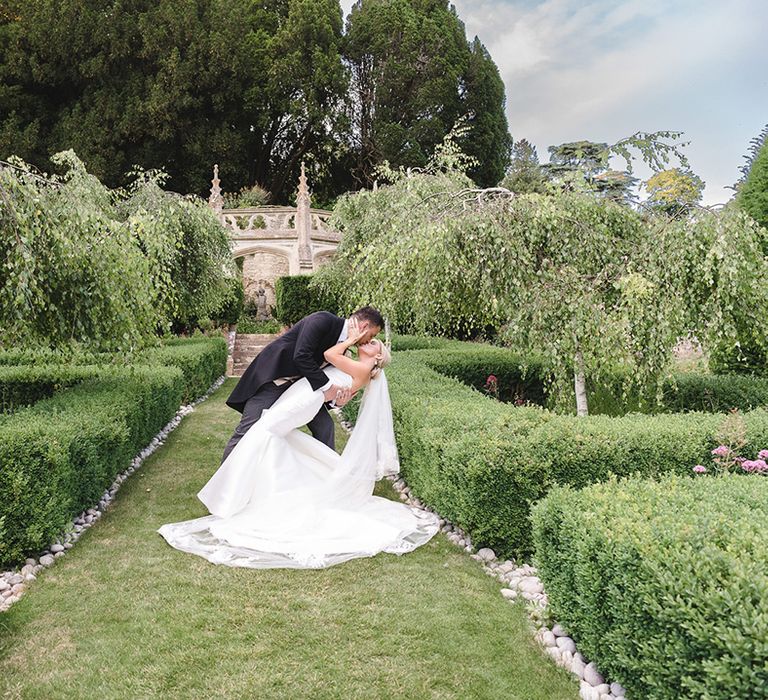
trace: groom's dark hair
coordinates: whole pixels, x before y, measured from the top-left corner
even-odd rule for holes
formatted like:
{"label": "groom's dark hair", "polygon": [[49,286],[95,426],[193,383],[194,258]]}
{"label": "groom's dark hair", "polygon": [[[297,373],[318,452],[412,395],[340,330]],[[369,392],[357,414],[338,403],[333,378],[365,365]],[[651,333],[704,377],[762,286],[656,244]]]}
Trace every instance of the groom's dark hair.
{"label": "groom's dark hair", "polygon": [[352,316],[356,317],[359,321],[366,321],[373,325],[377,326],[380,328],[384,328],[384,319],[382,315],[378,310],[371,306],[365,306],[354,312]]}

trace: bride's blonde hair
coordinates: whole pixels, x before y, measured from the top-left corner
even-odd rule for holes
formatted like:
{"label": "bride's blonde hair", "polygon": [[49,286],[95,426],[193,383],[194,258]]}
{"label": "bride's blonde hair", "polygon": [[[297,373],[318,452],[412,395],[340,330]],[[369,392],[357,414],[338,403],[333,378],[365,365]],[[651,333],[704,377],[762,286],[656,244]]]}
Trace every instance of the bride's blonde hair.
{"label": "bride's blonde hair", "polygon": [[376,361],[371,372],[371,378],[374,379],[379,375],[380,371],[391,363],[391,352],[387,346],[381,341],[377,339],[373,341],[379,344],[379,351],[376,357]]}

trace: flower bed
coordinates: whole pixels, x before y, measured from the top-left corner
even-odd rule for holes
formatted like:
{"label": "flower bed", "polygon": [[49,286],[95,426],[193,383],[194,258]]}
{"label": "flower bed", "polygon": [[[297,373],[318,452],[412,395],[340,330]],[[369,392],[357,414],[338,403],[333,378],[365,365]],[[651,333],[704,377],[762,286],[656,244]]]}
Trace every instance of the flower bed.
{"label": "flower bed", "polygon": [[665,699],[690,698],[768,698],[768,541],[761,525],[768,517],[768,480],[759,476],[727,476],[691,479],[669,475],[657,481],[635,478],[594,485],[580,491],[556,487],[532,512],[538,571],[545,584],[553,617],[572,633],[582,651],[626,688],[628,697]]}

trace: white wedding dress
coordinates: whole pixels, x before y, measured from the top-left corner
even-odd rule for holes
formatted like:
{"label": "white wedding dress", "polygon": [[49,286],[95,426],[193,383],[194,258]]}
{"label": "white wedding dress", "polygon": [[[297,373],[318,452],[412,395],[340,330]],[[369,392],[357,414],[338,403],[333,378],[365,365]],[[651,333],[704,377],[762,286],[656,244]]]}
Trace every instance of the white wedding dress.
{"label": "white wedding dress", "polygon": [[[427,542],[440,529],[437,517],[428,512],[372,495],[375,480],[399,471],[387,382],[383,372],[366,387],[355,428],[341,456],[300,429],[318,412],[324,400],[321,390],[313,391],[306,378],[295,382],[243,437],[198,496],[212,515],[188,521],[163,525],[158,532],[176,549],[199,555],[216,564],[256,568],[323,568],[358,557],[369,557],[381,552],[403,554]],[[353,379],[333,366],[324,370],[333,384],[349,386]]]}

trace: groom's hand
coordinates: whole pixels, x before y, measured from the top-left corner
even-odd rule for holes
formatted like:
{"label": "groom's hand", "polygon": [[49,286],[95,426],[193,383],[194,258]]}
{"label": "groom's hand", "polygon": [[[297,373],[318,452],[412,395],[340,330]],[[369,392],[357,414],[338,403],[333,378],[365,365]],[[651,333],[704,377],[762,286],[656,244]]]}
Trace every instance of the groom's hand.
{"label": "groom's hand", "polygon": [[326,402],[331,401],[338,400],[345,388],[338,385],[332,384],[324,393],[324,399]]}
{"label": "groom's hand", "polygon": [[351,399],[354,395],[350,388],[343,388],[340,396],[335,399],[335,406],[340,408],[347,404]]}

